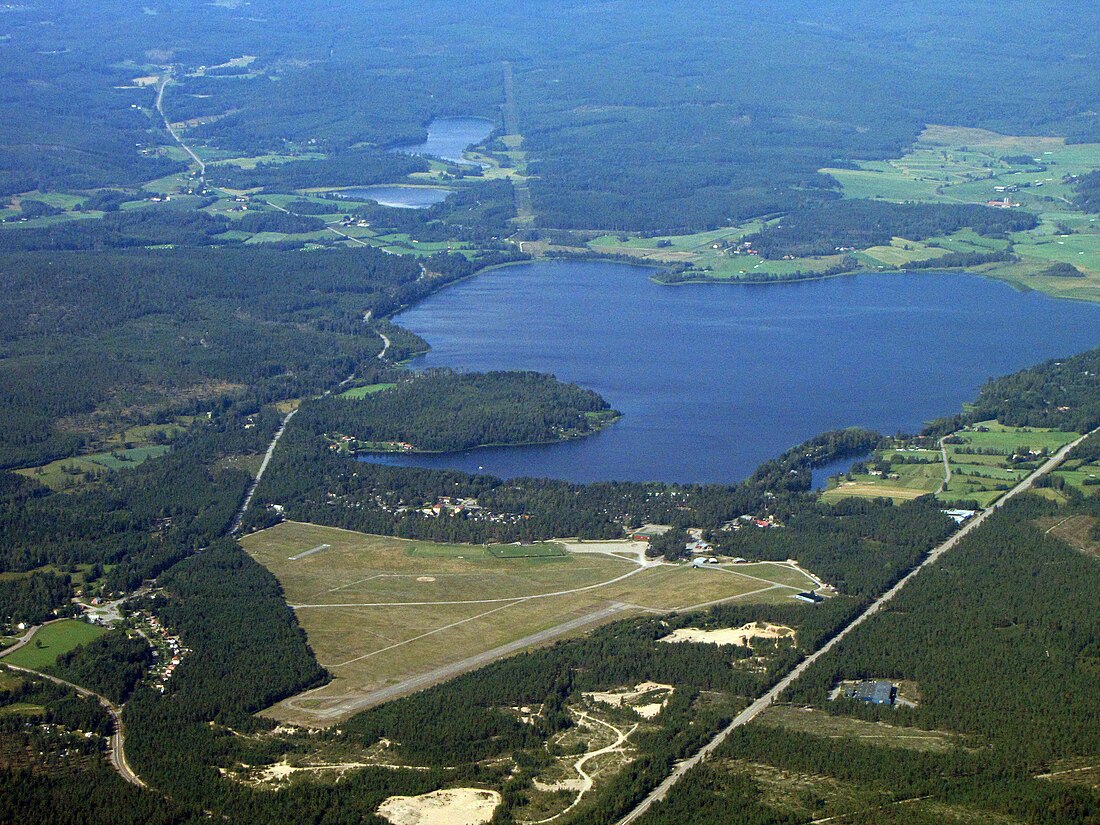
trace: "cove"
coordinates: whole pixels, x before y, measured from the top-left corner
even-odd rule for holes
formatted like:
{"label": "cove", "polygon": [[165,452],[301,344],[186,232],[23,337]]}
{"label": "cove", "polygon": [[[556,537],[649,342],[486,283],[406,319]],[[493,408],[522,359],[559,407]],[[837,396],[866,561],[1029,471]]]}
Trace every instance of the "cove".
{"label": "cove", "polygon": [[350,200],[372,200],[382,206],[399,208],[422,209],[441,202],[454,190],[433,187],[391,186],[378,185],[344,189],[331,193],[339,198]]}
{"label": "cove", "polygon": [[476,165],[463,159],[463,153],[468,147],[479,143],[489,135],[493,128],[493,123],[487,119],[472,117],[444,117],[434,119],[428,126],[428,137],[424,143],[395,147],[393,151],[409,154],[430,156],[465,165]]}
{"label": "cove", "polygon": [[622,264],[595,262],[541,262],[496,269],[436,293],[397,317],[397,322],[425,338],[433,348],[414,365],[465,370],[523,369],[548,372],[601,393],[625,418],[598,435],[557,445],[486,449],[443,455],[369,457],[400,466],[444,467],[503,476],[551,477],[575,481],[626,480],[732,483],[744,478],[760,463],[821,432],[859,424],[887,433],[918,430],[926,420],[958,412],[988,378],[1015,371],[1050,358],[1075,354],[1100,344],[1100,307],[1016,290],[1000,282],[962,274],[858,275],[791,284],[658,286],[647,279],[653,270]]}

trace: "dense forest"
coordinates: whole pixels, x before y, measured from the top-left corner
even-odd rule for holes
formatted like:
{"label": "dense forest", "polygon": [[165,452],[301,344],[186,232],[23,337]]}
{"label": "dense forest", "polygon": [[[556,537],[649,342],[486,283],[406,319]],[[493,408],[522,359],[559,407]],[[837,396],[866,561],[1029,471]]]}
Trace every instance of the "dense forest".
{"label": "dense forest", "polygon": [[324,397],[304,403],[295,424],[317,435],[331,437],[350,436],[352,448],[381,449],[396,443],[407,444],[417,451],[457,451],[481,446],[551,442],[594,433],[617,415],[595,392],[557,381],[553,376],[529,372],[457,373],[447,370],[430,370],[405,379],[390,388],[359,398]]}
{"label": "dense forest", "polygon": [[860,249],[887,244],[896,236],[915,241],[948,234],[968,226],[981,235],[997,235],[1034,228],[1038,222],[1033,214],[977,205],[901,204],[864,200],[844,200],[826,205],[795,210],[746,239],[764,258],[781,258],[787,255],[798,257],[832,254],[840,250]]}
{"label": "dense forest", "polygon": [[[248,416],[230,411],[211,421],[200,421],[177,440],[171,453],[128,470],[113,473],[104,480],[70,493],[53,493],[33,481],[16,488],[3,498],[0,514],[0,567],[7,571],[28,571],[50,563],[112,565],[101,581],[107,592],[131,590],[147,578],[151,578],[225,531],[251,479],[248,473],[225,462],[230,457],[262,453],[280,417],[273,412]],[[20,590],[9,598],[31,600],[39,611],[64,604],[72,589],[57,582],[42,596],[42,578],[33,576],[8,582]]]}
{"label": "dense forest", "polygon": [[[530,540],[575,535],[585,538],[620,538],[625,528],[647,522],[716,528],[745,513],[775,512],[781,517],[803,504],[802,494],[811,487],[811,468],[840,457],[862,454],[881,437],[865,430],[845,430],[820,436],[761,466],[750,479],[738,485],[673,485],[658,483],[615,482],[581,485],[546,479],[500,479],[452,471],[389,467],[333,454],[325,439],[294,420],[272,462],[272,471],[258,488],[247,525],[264,528],[280,518],[269,507],[278,503],[290,518],[374,533],[446,541],[474,542]],[[481,509],[445,518],[428,517],[419,510],[443,497],[475,498]]]}
{"label": "dense forest", "polygon": [[[34,572],[25,577],[0,579],[0,625],[14,626],[20,623],[36,624],[54,617],[54,610],[63,607],[72,595],[73,591],[70,576],[44,572]],[[5,563],[2,567],[7,571],[12,569]]]}
{"label": "dense forest", "polygon": [[166,415],[203,413],[222,398],[250,396],[260,403],[326,389],[374,358],[382,346],[379,336],[361,319],[367,309],[383,314],[431,290],[446,275],[426,284],[415,261],[370,249],[286,252],[250,248],[237,250],[181,250],[51,254],[47,260],[34,254],[8,256],[4,262],[6,288],[0,301],[0,377],[7,390],[0,399],[0,411],[6,424],[0,438],[0,466],[21,466],[73,454],[89,433],[154,421]]}
{"label": "dense forest", "polygon": [[[806,820],[781,806],[764,803],[763,787],[746,768],[749,761],[783,771],[810,772],[850,787],[865,810],[850,821],[942,823],[943,805],[959,805],[989,822],[1000,815],[1031,823],[1093,823],[1100,801],[1092,787],[1034,777],[1072,758],[1086,758],[1079,764],[1093,764],[1100,749],[1095,723],[1096,616],[1093,607],[1098,560],[1052,536],[1045,526],[1073,515],[1095,519],[1100,513],[1096,499],[1075,499],[1063,507],[1031,495],[1013,501],[936,565],[921,573],[890,607],[859,628],[793,686],[787,698],[798,705],[895,725],[964,734],[966,746],[930,753],[818,736],[757,723],[736,732],[718,753],[729,770],[709,768],[694,772],[645,822],[704,823],[718,805],[745,806],[747,823],[785,823]],[[826,700],[830,687],[845,678],[909,679],[920,688],[917,708],[874,708]],[[886,802],[931,797],[937,805],[906,807],[904,815],[884,812]],[[811,812],[820,817],[825,797],[807,797]]]}
{"label": "dense forest", "polygon": [[153,661],[152,650],[147,640],[140,636],[131,637],[123,629],[116,629],[97,639],[61,655],[50,669],[52,673],[70,682],[86,687],[120,705],[126,701],[143,678]]}
{"label": "dense forest", "polygon": [[938,429],[957,428],[959,422],[973,422],[995,419],[1006,425],[1025,427],[1046,427],[1084,434],[1100,425],[1100,348],[1070,357],[1052,360],[1007,376],[993,379],[982,387],[976,400],[965,417],[945,420],[938,424]]}

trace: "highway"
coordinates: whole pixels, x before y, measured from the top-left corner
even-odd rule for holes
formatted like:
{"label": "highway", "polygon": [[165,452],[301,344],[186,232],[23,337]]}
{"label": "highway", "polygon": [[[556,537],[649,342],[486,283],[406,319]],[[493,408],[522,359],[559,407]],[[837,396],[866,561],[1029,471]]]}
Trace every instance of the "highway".
{"label": "highway", "polygon": [[831,650],[860,625],[880,611],[924,568],[934,563],[976,529],[993,513],[1011,498],[1030,489],[1036,480],[1050,472],[1060,464],[1071,450],[1091,434],[1100,431],[1098,428],[1066,445],[993,504],[985,509],[949,538],[931,551],[925,559],[857,616],[819,649],[809,655],[778,683],[739,714],[694,755],[677,763],[671,773],[616,825],[628,825],[639,819],[657,802],[664,799],[672,788],[693,768],[708,758],[736,729],[749,723],[765,710],[796,680],[819,659]]}

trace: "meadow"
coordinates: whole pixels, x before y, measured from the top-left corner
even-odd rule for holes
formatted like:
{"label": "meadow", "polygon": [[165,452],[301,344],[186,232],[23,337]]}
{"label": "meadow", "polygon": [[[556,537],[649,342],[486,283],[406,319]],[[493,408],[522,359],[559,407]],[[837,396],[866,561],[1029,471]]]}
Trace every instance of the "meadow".
{"label": "meadow", "polygon": [[75,620],[64,620],[46,625],[36,632],[30,643],[6,656],[3,661],[10,664],[31,669],[38,670],[48,667],[53,664],[60,655],[104,635],[107,631],[102,627]]}
{"label": "meadow", "polygon": [[289,522],[242,538],[243,547],[277,576],[319,661],[335,677],[329,685],[286,700],[265,713],[275,718],[299,724],[328,725],[372,705],[422,688],[501,657],[579,633],[603,623],[632,615],[696,609],[730,600],[787,601],[797,591],[814,586],[810,578],[790,565],[774,563],[727,565],[704,569],[642,561],[637,542],[477,546],[444,544],[369,535],[309,524]]}

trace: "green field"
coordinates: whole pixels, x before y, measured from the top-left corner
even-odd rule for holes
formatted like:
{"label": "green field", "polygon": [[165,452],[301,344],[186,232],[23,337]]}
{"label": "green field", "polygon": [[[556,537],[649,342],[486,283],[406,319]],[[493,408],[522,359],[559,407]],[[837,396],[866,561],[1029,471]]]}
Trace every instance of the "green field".
{"label": "green field", "polygon": [[568,558],[568,553],[558,543],[542,543],[527,545],[492,545],[485,548],[494,557],[500,559],[546,558],[554,557],[561,558]]}
{"label": "green field", "polygon": [[10,664],[36,670],[50,666],[62,654],[104,635],[107,631],[102,627],[75,620],[63,620],[42,627],[34,636],[31,642],[20,649],[4,657],[3,661]]}
{"label": "green field", "polygon": [[393,383],[379,383],[351,388],[340,394],[340,397],[358,399],[393,387],[397,385]]}
{"label": "green field", "polygon": [[105,470],[120,470],[136,467],[148,459],[162,455],[170,449],[167,445],[150,446],[116,450],[57,460],[45,465],[15,471],[46,485],[54,490],[62,490],[84,481]]}
{"label": "green field", "polygon": [[243,547],[277,576],[320,662],[335,676],[329,686],[286,700],[267,712],[272,717],[307,725],[329,725],[372,703],[377,691],[392,688],[400,693],[426,686],[425,682],[409,683],[439,668],[453,667],[456,675],[475,657],[509,644],[521,650],[533,634],[548,633],[531,644],[579,633],[598,624],[644,612],[689,609],[737,598],[765,601],[788,601],[794,592],[813,586],[812,580],[789,565],[767,563],[730,566],[702,570],[683,565],[638,565],[637,546],[624,543],[588,543],[564,547],[560,544],[474,546],[442,544],[369,535],[309,524],[285,523],[242,539]]}
{"label": "green field", "polygon": [[[1068,144],[1061,138],[1000,135],[982,130],[937,126],[930,126],[906,155],[892,160],[861,163],[858,169],[822,169],[841,183],[844,197],[876,199],[898,202],[984,203],[1008,197],[1013,204],[1040,215],[1041,225],[1034,230],[1012,234],[1013,252],[1022,259],[1017,263],[977,266],[976,271],[1059,297],[1100,302],[1100,225],[1095,217],[1076,211],[1071,203],[1075,193],[1064,178],[1100,169],[1100,144]],[[888,267],[904,266],[924,254],[924,247],[963,252],[1003,249],[1007,241],[980,238],[970,231],[943,238],[931,238],[923,244],[905,241],[911,248],[909,256],[885,246],[862,251],[859,256],[866,264]],[[1083,272],[1084,279],[1042,277],[1040,273],[1054,262],[1072,263]],[[1029,166],[1006,163],[1005,156],[1030,155],[1037,161]]]}
{"label": "green field", "polygon": [[[945,470],[939,450],[887,448],[877,451],[871,463],[884,462],[889,463],[889,471],[882,475],[855,473],[833,479],[821,498],[825,501],[835,501],[849,497],[887,497],[899,502],[933,492],[946,504],[961,501],[977,501],[982,507],[990,505],[1038,466],[1043,459],[1074,439],[1079,434],[1036,428],[1009,428],[994,421],[985,421],[958,431],[947,441],[957,439],[960,443],[946,443],[947,456],[951,467],[951,479],[944,489]],[[1092,472],[1100,473],[1100,467],[1088,468],[1072,465],[1066,481],[1082,486]],[[1012,456],[1022,451],[1030,454],[1017,461]],[[900,463],[902,457],[921,463]]]}

